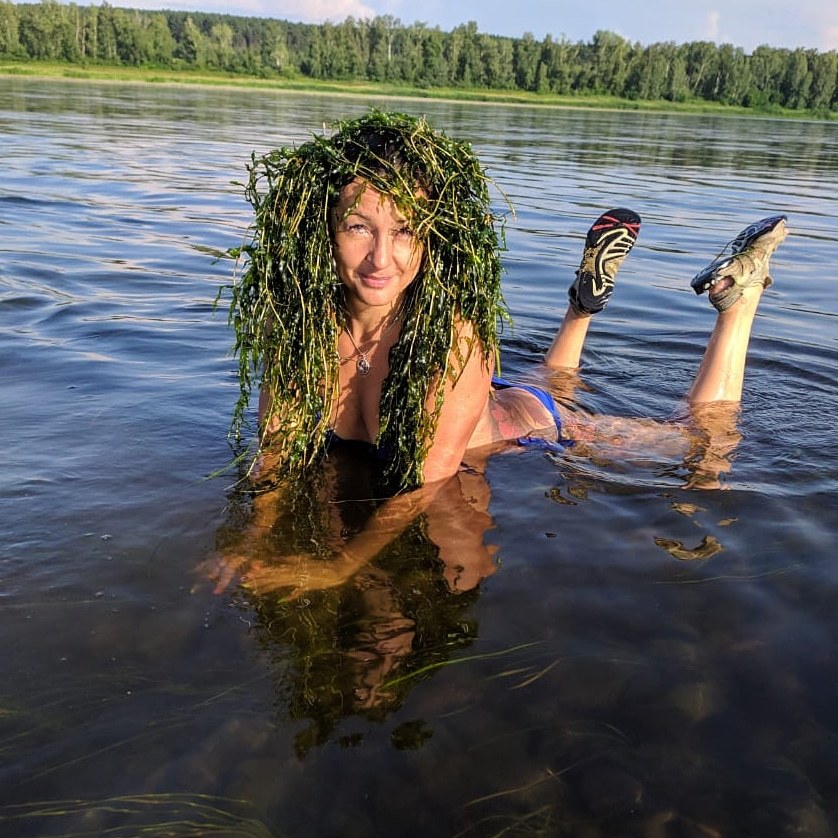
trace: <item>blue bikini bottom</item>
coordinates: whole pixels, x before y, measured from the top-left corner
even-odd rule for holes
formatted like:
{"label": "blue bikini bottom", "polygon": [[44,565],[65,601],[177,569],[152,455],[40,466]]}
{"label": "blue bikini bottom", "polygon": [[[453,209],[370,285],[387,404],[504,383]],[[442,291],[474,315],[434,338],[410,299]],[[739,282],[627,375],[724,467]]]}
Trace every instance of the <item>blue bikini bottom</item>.
{"label": "blue bikini bottom", "polygon": [[573,445],[573,440],[562,439],[562,420],[554,400],[550,394],[545,390],[532,385],[512,383],[495,375],[492,379],[492,387],[497,390],[506,389],[518,389],[527,392],[536,397],[539,401],[548,411],[555,422],[557,433],[557,440],[553,442],[536,437],[521,437],[516,440],[519,445],[538,447],[555,451]]}

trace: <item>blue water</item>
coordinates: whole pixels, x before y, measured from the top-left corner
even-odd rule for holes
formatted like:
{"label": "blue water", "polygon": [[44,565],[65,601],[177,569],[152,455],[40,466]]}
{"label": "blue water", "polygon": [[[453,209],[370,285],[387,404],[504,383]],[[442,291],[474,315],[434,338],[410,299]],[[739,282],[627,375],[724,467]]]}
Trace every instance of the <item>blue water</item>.
{"label": "blue water", "polygon": [[[11,835],[361,835],[832,835],[838,824],[838,691],[834,497],[838,486],[835,257],[838,238],[838,133],[831,123],[599,112],[6,79],[0,81],[0,359],[5,466],[0,477],[0,833]],[[772,262],[775,284],[764,296],[753,335],[736,452],[719,491],[686,490],[682,454],[663,447],[590,457],[527,451],[494,458],[488,473],[495,572],[468,594],[452,595],[424,521],[417,521],[375,564],[362,591],[353,588],[288,604],[231,589],[217,596],[199,568],[231,525],[231,475],[207,479],[232,458],[225,433],[238,388],[224,313],[212,304],[233,268],[220,254],[240,241],[249,219],[239,182],[251,153],[301,139],[336,118],[362,112],[370,103],[423,113],[454,136],[469,138],[517,212],[509,217],[505,288],[515,325],[504,333],[503,371],[513,377],[528,371],[553,336],[587,225],[603,207],[622,203],[641,212],[645,226],[608,310],[591,328],[578,399],[593,412],[665,418],[678,410],[712,325],[713,311],[687,282],[744,224],[764,215],[787,212],[792,233]],[[374,679],[359,653],[359,638],[384,627],[402,644],[377,683],[386,698],[371,709],[356,698]],[[456,510],[463,531],[486,526],[469,509]]]}

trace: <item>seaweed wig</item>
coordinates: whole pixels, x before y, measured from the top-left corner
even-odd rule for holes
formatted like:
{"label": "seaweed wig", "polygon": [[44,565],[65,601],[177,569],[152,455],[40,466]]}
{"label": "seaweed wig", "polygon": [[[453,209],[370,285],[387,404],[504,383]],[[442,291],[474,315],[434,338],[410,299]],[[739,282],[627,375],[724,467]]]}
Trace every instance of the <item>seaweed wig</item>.
{"label": "seaweed wig", "polygon": [[[423,254],[420,272],[405,293],[400,336],[391,351],[379,407],[380,429],[376,444],[387,453],[387,478],[400,490],[421,484],[423,464],[434,435],[442,404],[442,380],[457,380],[466,358],[452,352],[458,321],[472,322],[481,353],[497,356],[500,325],[506,314],[501,291],[502,226],[490,210],[489,180],[468,143],[453,140],[430,127],[424,118],[374,110],[362,117],[337,123],[332,136],[315,136],[300,146],[277,149],[251,160],[244,192],[256,215],[245,244],[234,252],[245,260],[232,288],[229,320],[235,331],[235,350],[239,363],[240,392],[230,432],[239,440],[253,384],[261,387],[271,403],[262,425],[273,432],[260,435],[260,451],[270,451],[280,481],[299,477],[322,453],[338,382],[338,338],[345,321],[344,288],[333,263],[332,215],[342,187],[358,179],[391,198],[410,223]],[[436,385],[436,402],[430,410],[425,407]]]}

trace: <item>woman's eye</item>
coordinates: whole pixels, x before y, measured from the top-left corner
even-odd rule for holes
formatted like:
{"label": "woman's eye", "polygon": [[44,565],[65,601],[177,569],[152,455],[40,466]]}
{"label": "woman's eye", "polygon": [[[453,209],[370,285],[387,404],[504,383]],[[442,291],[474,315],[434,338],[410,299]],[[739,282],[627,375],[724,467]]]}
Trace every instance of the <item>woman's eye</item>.
{"label": "woman's eye", "polygon": [[350,234],[355,235],[366,235],[369,231],[366,225],[359,223],[352,224],[348,224],[344,225],[344,231]]}
{"label": "woman's eye", "polygon": [[409,239],[413,238],[414,234],[413,230],[409,227],[403,227],[396,230],[396,237],[403,239]]}

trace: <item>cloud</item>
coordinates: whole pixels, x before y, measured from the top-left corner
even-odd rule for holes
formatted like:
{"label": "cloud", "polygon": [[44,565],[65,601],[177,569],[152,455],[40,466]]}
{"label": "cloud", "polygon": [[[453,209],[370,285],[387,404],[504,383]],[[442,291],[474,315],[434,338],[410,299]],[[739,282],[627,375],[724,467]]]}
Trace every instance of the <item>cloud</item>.
{"label": "cloud", "polygon": [[270,15],[280,18],[290,18],[309,23],[319,23],[326,20],[337,21],[344,21],[347,17],[362,18],[371,18],[376,16],[376,11],[359,0],[283,0],[283,2],[273,2],[264,4],[270,6]]}
{"label": "cloud", "polygon": [[838,50],[838,26],[832,26],[827,28],[823,31],[819,48],[825,51]]}
{"label": "cloud", "polygon": [[307,23],[321,23],[325,21],[340,22],[351,16],[357,19],[376,17],[378,12],[360,0],[218,0],[173,0],[173,2],[161,2],[161,0],[116,0],[116,5],[126,6],[130,8],[156,10],[163,8],[212,12],[257,17],[270,17]]}
{"label": "cloud", "polygon": [[712,10],[707,13],[706,23],[707,21],[707,39],[711,41],[719,41],[721,14],[718,10]]}

